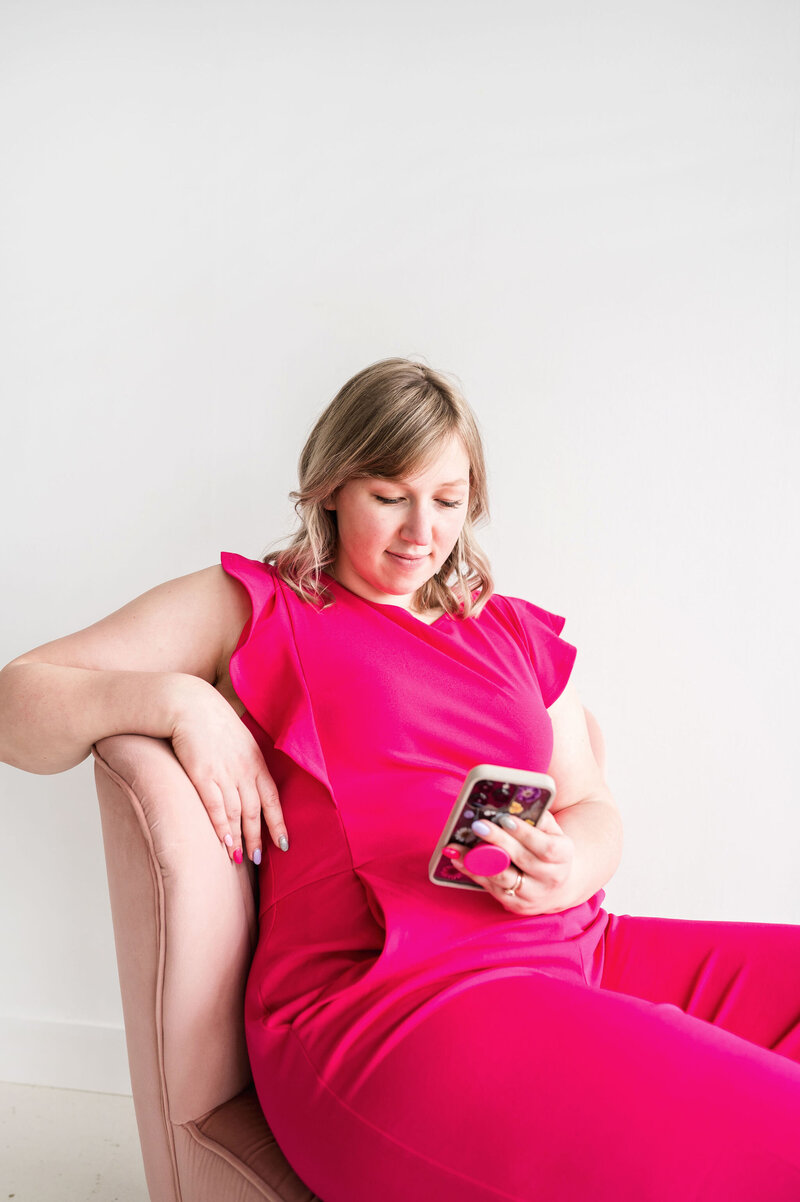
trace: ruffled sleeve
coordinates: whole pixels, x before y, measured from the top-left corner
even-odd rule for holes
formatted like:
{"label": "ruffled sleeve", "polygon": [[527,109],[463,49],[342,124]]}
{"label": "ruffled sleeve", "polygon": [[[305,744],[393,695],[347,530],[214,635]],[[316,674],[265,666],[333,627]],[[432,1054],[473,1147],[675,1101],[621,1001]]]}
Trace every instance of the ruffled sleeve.
{"label": "ruffled sleeve", "polygon": [[323,784],[331,792],[327,768],[296,643],[290,607],[294,600],[300,605],[306,604],[284,585],[271,565],[236,554],[223,552],[220,557],[223,570],[246,588],[251,601],[251,613],[229,662],[232,686],[251,717],[272,740],[275,747],[286,754]]}
{"label": "ruffled sleeve", "polygon": [[524,599],[507,597],[515,623],[522,635],[539,684],[545,708],[549,708],[562,693],[569,679],[577,654],[577,648],[559,636],[565,624],[565,618],[543,609]]}

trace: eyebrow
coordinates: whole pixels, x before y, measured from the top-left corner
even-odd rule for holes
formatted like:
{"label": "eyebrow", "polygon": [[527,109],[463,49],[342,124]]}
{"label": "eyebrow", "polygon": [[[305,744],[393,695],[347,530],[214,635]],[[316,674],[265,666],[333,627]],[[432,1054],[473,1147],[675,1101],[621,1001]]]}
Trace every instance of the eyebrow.
{"label": "eyebrow", "polygon": [[[454,487],[462,485],[469,485],[468,479],[459,479],[451,482],[440,483],[434,487],[439,488],[443,488]],[[373,478],[389,483],[402,484],[410,483],[408,481],[389,477],[377,476]]]}

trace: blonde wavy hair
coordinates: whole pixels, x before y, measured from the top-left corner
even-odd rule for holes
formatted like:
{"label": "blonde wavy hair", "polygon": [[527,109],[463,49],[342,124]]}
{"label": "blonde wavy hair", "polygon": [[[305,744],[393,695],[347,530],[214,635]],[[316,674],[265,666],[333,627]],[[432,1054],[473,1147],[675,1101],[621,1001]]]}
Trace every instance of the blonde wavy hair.
{"label": "blonde wavy hair", "polygon": [[455,547],[438,572],[415,593],[412,604],[420,611],[438,607],[459,618],[477,616],[495,589],[489,563],[474,538],[474,528],[489,518],[485,459],[477,422],[459,387],[443,374],[422,363],[402,358],[388,358],[372,364],[348,380],[319,417],[300,455],[298,468],[299,488],[289,494],[301,524],[287,549],[268,551],[262,562],[273,563],[280,577],[304,600],[327,608],[335,599],[319,574],[335,562],[337,545],[336,513],[323,507],[348,480],[367,477],[400,478],[422,471],[453,434],[461,439],[470,463],[470,484],[467,516]]}

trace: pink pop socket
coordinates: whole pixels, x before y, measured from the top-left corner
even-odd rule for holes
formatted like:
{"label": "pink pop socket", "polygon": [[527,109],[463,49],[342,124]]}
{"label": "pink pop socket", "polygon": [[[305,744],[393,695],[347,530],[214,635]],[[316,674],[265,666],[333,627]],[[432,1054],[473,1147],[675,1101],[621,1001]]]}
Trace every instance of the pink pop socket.
{"label": "pink pop socket", "polygon": [[486,844],[481,844],[467,851],[464,857],[464,865],[471,873],[481,876],[490,876],[500,873],[510,865],[510,857],[508,853],[497,846]]}

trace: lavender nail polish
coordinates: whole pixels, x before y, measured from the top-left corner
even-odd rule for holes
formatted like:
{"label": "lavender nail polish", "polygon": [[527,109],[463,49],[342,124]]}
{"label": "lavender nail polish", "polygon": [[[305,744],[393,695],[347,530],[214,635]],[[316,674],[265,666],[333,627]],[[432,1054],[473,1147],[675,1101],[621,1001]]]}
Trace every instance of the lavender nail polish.
{"label": "lavender nail polish", "polygon": [[224,838],[225,843],[229,848],[233,846],[233,839],[230,834],[226,834]]}
{"label": "lavender nail polish", "polygon": [[484,837],[490,834],[490,828],[488,823],[483,820],[477,820],[471,824],[471,830],[479,836]]}
{"label": "lavender nail polish", "polygon": [[261,849],[256,849],[253,855],[253,861],[256,865],[260,865],[262,858],[262,854]]}

